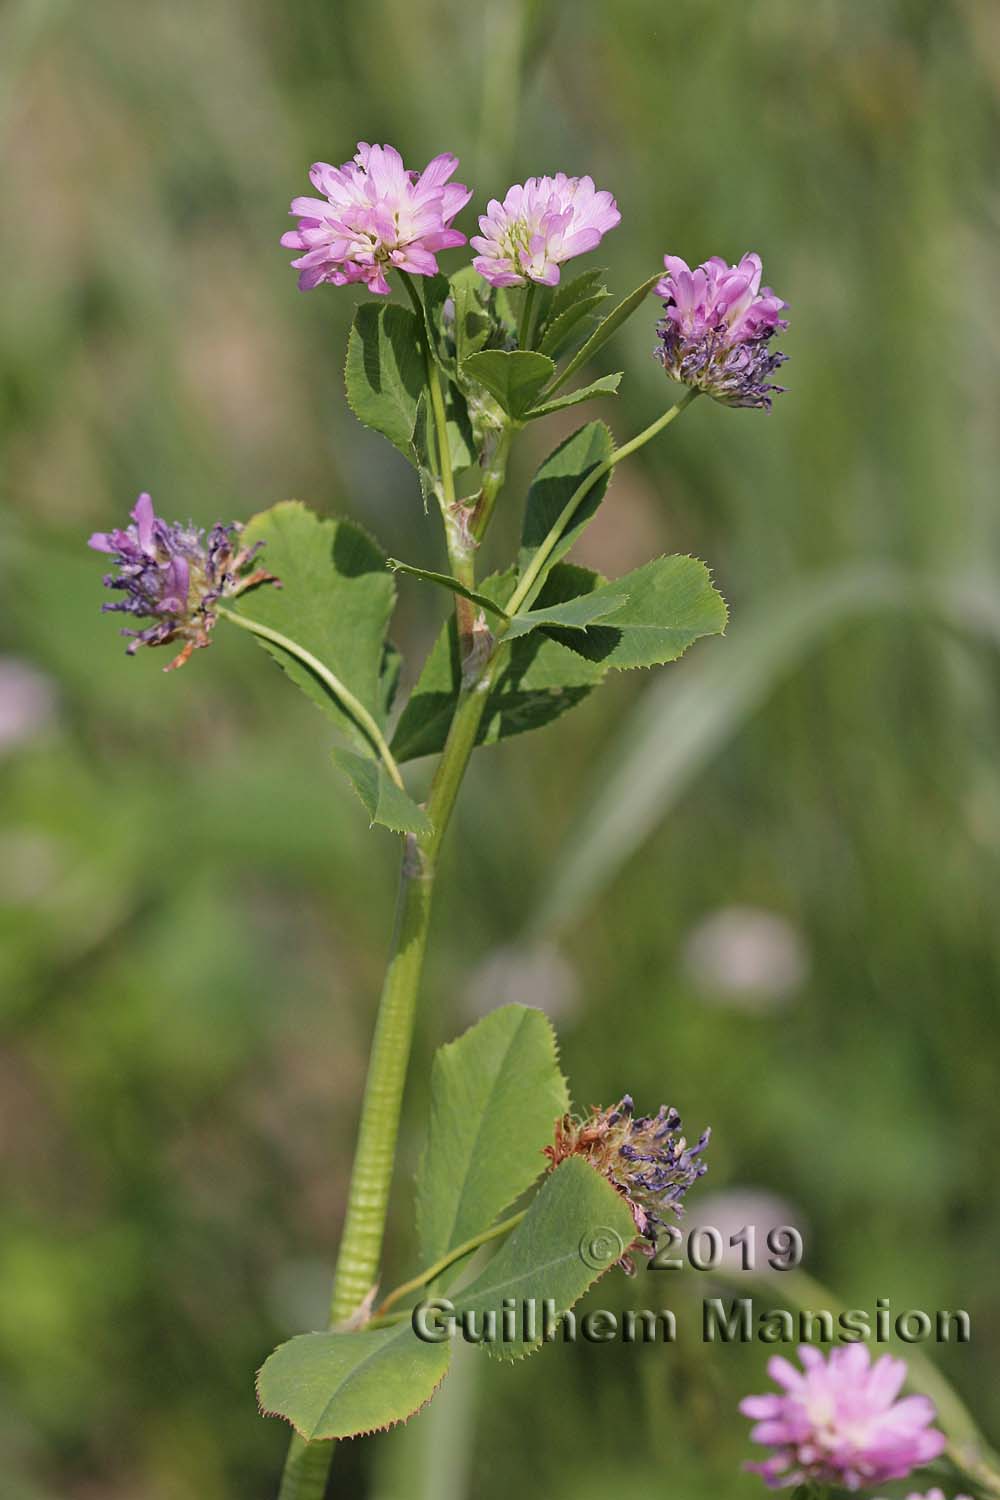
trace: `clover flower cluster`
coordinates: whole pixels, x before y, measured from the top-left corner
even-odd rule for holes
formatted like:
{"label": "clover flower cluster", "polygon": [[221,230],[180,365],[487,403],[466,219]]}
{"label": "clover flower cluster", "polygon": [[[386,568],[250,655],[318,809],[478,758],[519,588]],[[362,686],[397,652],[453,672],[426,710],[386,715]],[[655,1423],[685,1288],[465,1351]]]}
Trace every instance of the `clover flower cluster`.
{"label": "clover flower cluster", "polygon": [[670,378],[707,393],[725,405],[770,409],[773,395],[785,389],[768,381],[788,356],[768,348],[772,336],[789,325],[780,315],[786,304],[767,287],[761,288],[762,266],[757,254],[747,254],[734,266],[715,256],[692,271],[682,258],[670,255],[663,257],[668,274],[657,283],[655,293],[664,299],[665,316],[657,326],[660,342],[656,354]]}
{"label": "clover flower cluster", "polygon": [[632,1097],[626,1094],[614,1108],[593,1111],[582,1121],[568,1115],[557,1121],[555,1142],[544,1150],[554,1167],[573,1154],[583,1157],[614,1186],[629,1205],[638,1233],[654,1247],[666,1214],[683,1215],[682,1199],[690,1187],[707,1171],[707,1163],[699,1158],[710,1140],[710,1129],[705,1129],[694,1146],[689,1147],[680,1132],[682,1120],[675,1108],[662,1106],[655,1116],[636,1117]]}
{"label": "clover flower cluster", "polygon": [[182,640],[183,647],[165,671],[184,665],[194,650],[210,645],[210,633],[216,621],[215,607],[221,598],[237,596],[252,585],[278,581],[263,569],[247,572],[262,544],[243,549],[236,542],[241,526],[216,523],[207,534],[192,524],[168,523],[156,516],[150,495],[141,493],[131,513],[132,523],[125,528],[91,535],[89,546],[112,557],[120,571],[105,575],[104,585],[125,595],[123,599],[102,604],[102,612],[124,613],[153,621],[141,630],[123,628],[122,634],[132,638],[126,652],[132,656],[140,646],[159,646]]}
{"label": "clover flower cluster", "polygon": [[[466,237],[452,222],[472,196],[470,188],[450,181],[459,163],[455,155],[437,155],[421,174],[406,168],[396,148],[359,143],[353,160],[338,168],[318,162],[309,171],[313,185],[324,197],[297,197],[290,206],[299,226],[282,237],[284,246],[303,252],[294,262],[302,291],[327,283],[343,285],[362,281],[372,293],[389,295],[391,269],[426,277],[438,274],[437,251],[466,244]],[[773,396],[783,389],[769,379],[787,356],[768,347],[775,332],[788,326],[780,315],[786,304],[761,283],[761,259],[749,253],[734,267],[715,256],[693,271],[680,257],[665,255],[666,274],[655,287],[665,306],[656,354],[669,376],[730,406],[770,408]],[[591,176],[572,177],[560,172],[512,185],[502,200],[492,198],[471,241],[474,268],[492,287],[557,286],[564,262],[595,249],[622,218],[612,193],[597,189]]]}
{"label": "clover flower cluster", "polygon": [[[768,1372],[783,1393],[749,1396],[740,1403],[742,1413],[756,1421],[751,1438],[776,1450],[768,1459],[745,1466],[761,1475],[772,1488],[811,1482],[854,1490],[900,1479],[939,1456],[947,1443],[943,1434],[931,1426],[937,1412],[929,1397],[916,1395],[896,1400],[907,1373],[906,1362],[885,1354],[873,1363],[867,1346],[859,1343],[833,1349],[827,1358],[811,1345],[800,1346],[801,1371],[779,1355],[768,1361]],[[926,1500],[936,1500],[933,1490]]]}
{"label": "clover flower cluster", "polygon": [[472,237],[470,245],[480,253],[473,260],[474,269],[495,287],[524,286],[528,280],[551,287],[559,283],[562,262],[597,248],[604,234],[619,224],[621,216],[611,192],[597,190],[591,177],[571,178],[560,172],[554,176],[534,177],[509,189],[502,203],[491,199],[486,214],[479,218],[481,235]]}

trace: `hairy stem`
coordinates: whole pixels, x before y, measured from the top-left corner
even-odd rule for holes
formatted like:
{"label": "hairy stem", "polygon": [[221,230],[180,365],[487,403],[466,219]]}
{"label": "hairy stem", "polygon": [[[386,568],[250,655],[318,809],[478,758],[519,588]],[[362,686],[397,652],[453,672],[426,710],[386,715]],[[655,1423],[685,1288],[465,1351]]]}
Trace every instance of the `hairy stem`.
{"label": "hairy stem", "polygon": [[215,605],[215,612],[243,629],[283,649],[302,663],[328,688],[368,737],[396,786],[405,791],[404,783],[397,764],[378,725],[370,713],[330,669],[310,652],[280,632],[220,605]]}
{"label": "hairy stem", "polygon": [[531,342],[533,333],[534,315],[537,292],[537,284],[533,281],[529,280],[522,305],[518,334],[518,349],[523,350],[529,350],[532,346]]}
{"label": "hairy stem", "polygon": [[482,487],[471,519],[471,530],[476,541],[480,542],[488,529],[499,494],[505,482],[508,459],[515,429],[514,424],[508,420],[500,431],[495,447],[484,469]]}

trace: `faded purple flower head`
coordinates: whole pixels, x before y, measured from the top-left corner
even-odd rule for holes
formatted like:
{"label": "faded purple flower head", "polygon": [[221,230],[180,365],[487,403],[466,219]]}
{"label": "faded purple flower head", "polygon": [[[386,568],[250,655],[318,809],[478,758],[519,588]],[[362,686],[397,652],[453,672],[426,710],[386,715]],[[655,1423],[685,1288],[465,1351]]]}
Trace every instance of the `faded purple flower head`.
{"label": "faded purple flower head", "polygon": [[363,281],[370,292],[386,296],[391,291],[385,274],[394,267],[422,276],[434,276],[438,269],[436,251],[464,244],[467,236],[449,226],[471,197],[471,189],[448,181],[458,166],[458,158],[447,153],[436,156],[421,174],[405,168],[396,148],[359,142],[354,160],[338,167],[316,162],[309,171],[312,184],[324,197],[296,197],[289,211],[300,219],[298,228],[282,235],[282,246],[304,252],[292,265],[299,270],[299,288],[305,292],[325,282],[338,286]]}
{"label": "faded purple flower head", "polygon": [[481,234],[470,239],[471,246],[479,252],[472,262],[476,270],[495,287],[524,285],[528,280],[550,286],[559,283],[561,263],[596,248],[604,234],[619,224],[621,217],[611,192],[597,190],[591,177],[571,178],[560,172],[554,176],[534,177],[510,187],[502,203],[491,199],[486,214],[479,218]]}
{"label": "faded purple flower head", "polygon": [[683,1195],[707,1170],[707,1164],[699,1158],[709,1141],[710,1129],[706,1129],[692,1148],[680,1133],[681,1119],[675,1108],[662,1106],[654,1117],[636,1117],[632,1097],[626,1094],[613,1109],[593,1110],[584,1121],[567,1115],[557,1122],[555,1142],[544,1150],[554,1167],[571,1155],[581,1155],[608,1180],[628,1202],[638,1232],[653,1247],[668,1212],[681,1217]]}
{"label": "faded purple flower head", "polygon": [[715,256],[693,271],[681,257],[665,255],[667,274],[656,284],[655,293],[664,299],[665,316],[657,326],[660,342],[655,353],[671,378],[697,389],[730,406],[771,409],[772,395],[785,389],[768,381],[788,356],[767,347],[775,332],[789,325],[780,315],[786,304],[767,287],[761,288],[762,264],[757,254],[746,254],[735,267]]}
{"label": "faded purple flower head", "polygon": [[279,581],[262,569],[246,572],[262,544],[240,549],[235,543],[241,528],[237,523],[225,526],[218,522],[207,534],[190,524],[168,523],[156,516],[150,496],[141,493],[131,513],[132,523],[125,528],[91,535],[88,546],[113,557],[120,572],[106,574],[103,584],[126,595],[123,599],[102,604],[102,611],[125,613],[153,621],[142,630],[122,629],[122,634],[132,638],[126,652],[132,656],[140,646],[159,646],[182,640],[182,649],[165,671],[184,665],[194,649],[207,647],[216,618],[214,607],[221,597],[234,597],[255,584]]}
{"label": "faded purple flower head", "polygon": [[896,1400],[907,1373],[906,1362],[885,1354],[872,1364],[868,1347],[858,1343],[832,1349],[828,1357],[809,1345],[800,1346],[801,1372],[781,1356],[772,1357],[767,1366],[770,1377],[783,1388],[783,1393],[746,1397],[740,1404],[741,1413],[757,1421],[750,1437],[776,1449],[769,1459],[745,1467],[761,1474],[772,1489],[810,1481],[854,1490],[901,1478],[937,1457],[945,1449],[945,1436],[930,1425],[937,1413],[929,1397],[916,1395]]}

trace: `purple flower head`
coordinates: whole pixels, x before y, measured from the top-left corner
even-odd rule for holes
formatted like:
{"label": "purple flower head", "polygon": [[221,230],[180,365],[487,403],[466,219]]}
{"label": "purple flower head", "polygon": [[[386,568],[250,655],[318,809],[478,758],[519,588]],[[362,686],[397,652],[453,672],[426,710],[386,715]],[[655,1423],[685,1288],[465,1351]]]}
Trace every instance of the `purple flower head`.
{"label": "purple flower head", "polygon": [[214,607],[221,597],[234,597],[255,584],[279,581],[262,569],[246,572],[262,543],[244,549],[235,545],[241,526],[216,524],[207,535],[192,524],[167,523],[155,515],[150,495],[142,493],[131,513],[132,523],[125,528],[91,535],[88,546],[112,556],[119,570],[104,577],[106,587],[122,592],[125,598],[102,604],[102,611],[125,613],[153,621],[141,630],[123,629],[122,634],[132,638],[126,652],[132,656],[141,645],[156,646],[183,641],[181,650],[165,671],[184,665],[194,649],[207,647],[216,618]]}
{"label": "purple flower head", "polygon": [[360,142],[354,160],[338,167],[316,162],[309,171],[312,184],[324,197],[296,197],[289,211],[300,219],[298,228],[282,235],[282,246],[304,252],[292,265],[299,270],[299,288],[305,292],[325,282],[338,286],[362,281],[372,293],[389,295],[387,272],[394,267],[422,276],[434,276],[438,269],[436,251],[464,244],[467,236],[449,226],[471,197],[471,189],[448,181],[458,166],[458,158],[447,153],[435,157],[421,174],[406,169],[396,148]]}
{"label": "purple flower head", "polygon": [[667,1212],[680,1218],[684,1194],[707,1170],[707,1163],[700,1159],[711,1135],[707,1128],[694,1146],[689,1147],[681,1131],[681,1118],[676,1110],[663,1105],[654,1117],[637,1117],[631,1095],[625,1095],[615,1107],[603,1110],[593,1109],[584,1121],[567,1115],[557,1122],[555,1142],[544,1149],[553,1166],[572,1155],[581,1155],[612,1184],[628,1203],[638,1232],[648,1243],[651,1255]]}
{"label": "purple flower head", "polygon": [[571,178],[560,172],[553,176],[536,177],[510,187],[502,203],[491,199],[486,214],[479,218],[481,234],[470,239],[471,246],[480,253],[472,260],[476,270],[495,287],[524,285],[528,280],[550,286],[559,283],[561,263],[596,248],[604,234],[619,224],[621,217],[611,192],[597,190],[591,177]]}
{"label": "purple flower head", "polygon": [[769,378],[788,356],[768,348],[773,334],[789,325],[780,315],[786,304],[767,287],[761,288],[762,263],[756,254],[746,254],[736,267],[715,256],[693,271],[681,257],[665,255],[667,274],[656,284],[655,293],[664,299],[665,316],[657,326],[660,342],[655,353],[671,378],[697,389],[730,406],[771,408],[773,394],[785,388],[769,383]]}
{"label": "purple flower head", "polygon": [[853,1490],[901,1478],[937,1457],[945,1449],[945,1436],[929,1425],[937,1415],[931,1399],[918,1395],[896,1399],[908,1371],[905,1362],[885,1354],[872,1364],[868,1347],[858,1343],[832,1349],[828,1358],[808,1344],[799,1348],[803,1372],[778,1355],[767,1366],[770,1377],[783,1388],[783,1393],[746,1397],[740,1404],[741,1413],[757,1421],[750,1437],[775,1449],[770,1458],[746,1467],[761,1474],[772,1489],[812,1481]]}

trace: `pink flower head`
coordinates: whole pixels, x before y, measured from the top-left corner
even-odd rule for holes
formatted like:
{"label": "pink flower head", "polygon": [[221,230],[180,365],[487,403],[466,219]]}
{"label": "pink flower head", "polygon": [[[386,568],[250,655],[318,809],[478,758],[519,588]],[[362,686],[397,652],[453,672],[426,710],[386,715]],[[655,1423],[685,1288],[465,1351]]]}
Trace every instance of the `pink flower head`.
{"label": "pink flower head", "polygon": [[438,269],[435,252],[466,243],[466,236],[449,226],[471,197],[471,189],[448,181],[458,166],[458,158],[447,153],[436,156],[421,174],[406,169],[396,148],[359,142],[355,159],[339,167],[317,162],[310,170],[310,180],[324,198],[298,197],[291,202],[290,213],[299,217],[298,229],[286,232],[280,241],[285,247],[305,252],[291,264],[299,270],[299,288],[305,292],[326,281],[337,286],[363,281],[371,292],[386,296],[391,291],[385,275],[393,266],[421,276],[434,276]]}
{"label": "pink flower head", "polygon": [[[925,1496],[918,1493],[912,1493],[906,1497],[906,1500],[946,1500],[943,1491],[936,1487],[928,1490]],[[966,1495],[956,1495],[953,1500],[970,1500],[970,1497]]]}
{"label": "pink flower head", "polygon": [[857,1343],[833,1349],[828,1358],[808,1344],[799,1348],[803,1372],[778,1355],[767,1366],[770,1377],[783,1388],[783,1393],[746,1397],[740,1404],[740,1411],[757,1422],[751,1433],[752,1440],[773,1447],[776,1451],[764,1461],[746,1467],[761,1474],[772,1488],[812,1481],[854,1490],[900,1478],[937,1457],[945,1447],[945,1435],[930,1426],[937,1413],[928,1397],[917,1395],[895,1400],[908,1371],[905,1362],[885,1354],[873,1363],[866,1345]]}
{"label": "pink flower head", "polygon": [[482,233],[469,241],[479,253],[472,262],[476,270],[495,287],[524,285],[527,280],[551,286],[560,282],[560,263],[596,248],[604,234],[619,224],[621,216],[611,193],[597,190],[591,177],[571,178],[561,173],[551,176],[529,178],[525,184],[510,187],[502,204],[494,198],[479,221]]}
{"label": "pink flower head", "polygon": [[768,378],[788,357],[767,347],[775,331],[787,329],[789,323],[779,315],[787,305],[767,287],[761,288],[762,264],[757,254],[746,254],[734,267],[714,256],[693,271],[681,257],[665,255],[667,274],[656,284],[655,293],[664,299],[664,316],[657,328],[661,342],[656,354],[670,377],[702,391],[731,406],[771,408],[771,396],[784,388],[768,383]]}

